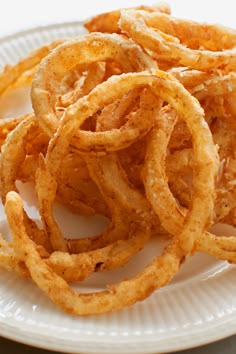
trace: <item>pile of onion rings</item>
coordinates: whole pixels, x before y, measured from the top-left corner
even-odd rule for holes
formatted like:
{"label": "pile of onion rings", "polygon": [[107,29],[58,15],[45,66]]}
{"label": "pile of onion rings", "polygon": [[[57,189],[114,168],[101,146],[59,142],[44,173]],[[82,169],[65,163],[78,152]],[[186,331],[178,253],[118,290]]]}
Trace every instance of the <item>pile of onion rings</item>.
{"label": "pile of onion rings", "polygon": [[[236,31],[216,25],[210,25],[174,18],[168,5],[161,4],[154,7],[141,6],[133,9],[123,9],[95,16],[84,24],[89,33],[76,37],[55,41],[38,49],[15,65],[6,67],[0,75],[0,87],[1,101],[10,92],[20,87],[29,87],[33,111],[18,117],[2,117],[0,124],[0,140],[1,148],[0,167],[1,195],[12,237],[10,241],[0,235],[0,267],[24,277],[29,277],[51,300],[65,311],[77,315],[99,314],[120,309],[145,299],[156,290],[170,282],[185,260],[199,251],[236,264],[236,237],[215,236],[210,230],[212,226],[221,223],[236,227],[236,158],[235,151],[236,131],[234,102],[236,97]],[[144,247],[152,236],[166,241],[163,250],[135,276],[107,286],[104,291],[84,293],[74,290],[70,282],[81,282],[95,272],[117,269],[123,266]],[[73,238],[62,230],[54,214],[54,206],[56,201],[77,215],[93,216],[99,214],[106,218],[108,226],[97,235]],[[18,181],[34,185],[41,225],[28,215],[18,188]]]}

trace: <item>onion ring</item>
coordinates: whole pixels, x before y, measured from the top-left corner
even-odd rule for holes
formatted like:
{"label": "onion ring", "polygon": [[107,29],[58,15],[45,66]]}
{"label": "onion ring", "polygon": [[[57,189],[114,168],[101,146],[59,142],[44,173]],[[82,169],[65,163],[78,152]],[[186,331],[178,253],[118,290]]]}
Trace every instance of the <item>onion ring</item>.
{"label": "onion ring", "polygon": [[[118,21],[120,17],[120,10],[116,10],[107,13],[103,13],[93,17],[84,23],[84,27],[90,32],[116,33],[120,33],[120,29],[118,25]],[[151,7],[147,6],[140,6],[136,8],[136,9],[148,11],[149,12],[158,11],[166,13],[170,13],[170,9],[168,5],[168,4],[162,2],[158,4],[155,4],[157,5]]]}
{"label": "onion ring", "polygon": [[[159,60],[166,60],[170,62],[174,62],[175,66],[180,65],[195,69],[206,71],[218,68],[221,68],[228,71],[236,69],[236,32],[223,26],[211,25],[204,25],[191,21],[183,20],[174,18],[169,15],[158,12],[150,13],[144,11],[126,10],[122,10],[119,25],[122,31],[136,42],[152,52],[155,57]],[[181,44],[182,37],[189,39],[190,43],[186,43]],[[209,45],[209,49],[200,50],[199,47],[208,48]],[[191,43],[191,38],[194,38],[193,43]]]}
{"label": "onion ring", "polygon": [[[108,61],[112,60],[118,62],[121,67],[123,72],[148,70],[151,68],[156,68],[156,63],[147,55],[141,49],[141,48],[131,41],[117,34],[108,34],[95,33],[87,35],[81,36],[73,40],[68,41],[56,48],[46,58],[42,60],[37,72],[32,82],[31,97],[33,107],[36,117],[38,118],[43,130],[51,137],[56,130],[58,125],[58,120],[54,113],[53,106],[56,100],[55,87],[56,83],[70,70],[75,66],[84,64],[88,65],[94,62],[101,61]],[[86,135],[83,141],[87,141],[87,131],[80,131],[80,137]]]}
{"label": "onion ring", "polygon": [[24,261],[30,273],[33,280],[57,305],[62,307],[66,311],[78,315],[82,315],[97,314],[117,310],[126,306],[130,306],[136,302],[143,300],[148,296],[156,289],[167,284],[178,270],[184,255],[181,250],[177,239],[172,240],[171,245],[163,251],[162,256],[158,257],[142,270],[137,276],[112,285],[106,290],[99,293],[90,293],[82,294],[74,291],[62,277],[58,276],[46,262],[42,259],[33,242],[28,236],[25,230],[23,220],[23,206],[20,197],[14,191],[7,194],[6,209],[9,224],[14,235],[14,244],[17,251],[18,259]]}

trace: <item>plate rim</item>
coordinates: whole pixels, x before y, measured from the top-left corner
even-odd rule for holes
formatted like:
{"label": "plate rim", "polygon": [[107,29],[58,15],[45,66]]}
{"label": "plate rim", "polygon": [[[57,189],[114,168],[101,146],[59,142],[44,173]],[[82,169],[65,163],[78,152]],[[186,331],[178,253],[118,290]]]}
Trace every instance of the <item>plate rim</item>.
{"label": "plate rim", "polygon": [[16,32],[16,31],[7,34],[2,36],[0,36],[0,45],[5,42],[9,40],[13,40],[19,37],[25,36],[32,33],[33,32],[38,32],[44,30],[48,30],[59,27],[72,26],[80,26],[84,28],[85,31],[87,31],[83,24],[86,19],[85,20],[64,21],[60,22],[60,21],[30,27],[24,28]]}
{"label": "plate rim", "polygon": [[[143,338],[133,335],[131,341],[125,337],[117,336],[116,342],[114,339],[104,342],[103,337],[100,340],[94,341],[92,346],[88,346],[88,338],[80,338],[79,343],[76,339],[68,343],[67,339],[63,340],[62,338],[50,338],[46,335],[41,333],[32,332],[28,333],[25,327],[21,328],[16,326],[3,324],[0,321],[0,335],[8,339],[24,344],[47,350],[57,351],[61,353],[65,353],[78,354],[78,349],[80,354],[101,354],[110,350],[112,344],[112,354],[129,354],[133,353],[140,354],[151,354],[155,352],[155,354],[170,353],[176,351],[191,349],[219,341],[235,334],[236,328],[236,316],[230,315],[224,321],[218,320],[216,324],[208,329],[207,337],[203,336],[206,332],[206,324],[199,332],[194,333],[193,337],[187,336],[183,332],[182,336],[178,335],[168,338],[168,350],[165,345],[166,337],[158,340],[153,336],[147,336],[144,344]],[[136,346],[141,343],[145,345],[145,350],[141,347]],[[129,346],[127,352],[123,347]],[[100,349],[95,345],[102,345]]]}

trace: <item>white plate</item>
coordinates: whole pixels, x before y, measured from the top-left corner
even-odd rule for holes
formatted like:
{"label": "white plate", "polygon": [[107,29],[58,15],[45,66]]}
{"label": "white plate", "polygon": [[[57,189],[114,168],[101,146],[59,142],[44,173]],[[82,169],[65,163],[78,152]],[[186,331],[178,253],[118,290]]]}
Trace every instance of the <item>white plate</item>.
{"label": "white plate", "polygon": [[[236,269],[225,262],[220,262],[208,256],[198,254],[187,261],[180,272],[169,285],[153,294],[150,298],[128,309],[105,315],[80,318],[65,314],[52,304],[29,279],[20,279],[13,274],[0,271],[0,335],[25,343],[44,348],[71,353],[154,353],[169,352],[196,346],[214,341],[236,333]],[[15,62],[27,53],[31,49],[60,36],[73,36],[83,31],[80,23],[68,23],[25,31],[0,40],[0,66]],[[95,274],[85,283],[86,289],[92,290],[101,288],[104,284],[114,282],[138,271],[150,256],[154,257],[159,246],[153,241],[123,269],[112,273]],[[64,227],[72,226],[71,233],[76,232],[78,223],[84,223],[84,219],[79,221],[71,214],[64,215],[65,210],[58,210],[59,215],[63,212]],[[4,214],[1,210],[0,231],[6,233],[7,228]],[[35,211],[30,200],[27,208],[33,215]],[[95,227],[101,227],[97,219]]]}

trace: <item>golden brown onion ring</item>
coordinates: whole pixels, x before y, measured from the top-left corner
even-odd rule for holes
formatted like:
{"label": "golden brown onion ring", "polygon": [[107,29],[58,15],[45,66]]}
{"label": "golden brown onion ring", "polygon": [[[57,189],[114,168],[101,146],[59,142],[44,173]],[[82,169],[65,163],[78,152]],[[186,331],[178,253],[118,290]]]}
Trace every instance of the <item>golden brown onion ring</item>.
{"label": "golden brown onion ring", "polygon": [[173,63],[174,66],[184,66],[198,70],[209,71],[213,69],[220,68],[228,71],[236,69],[236,31],[222,26],[214,25],[204,25],[196,22],[178,19],[166,14],[158,12],[150,13],[144,11],[126,10],[122,10],[119,25],[122,31],[144,48],[150,50],[157,60],[166,60]]}
{"label": "golden brown onion ring", "polygon": [[[116,61],[124,72],[148,70],[156,67],[156,63],[133,42],[117,34],[111,34],[94,33],[81,36],[66,42],[53,50],[40,64],[32,83],[31,96],[33,108],[36,116],[39,120],[43,130],[52,137],[58,126],[58,120],[54,112],[54,108],[57,97],[57,86],[65,75],[71,70],[78,65],[82,65],[86,64],[88,66],[92,63],[100,61]],[[81,131],[81,135],[87,133]]]}
{"label": "golden brown onion ring", "polygon": [[181,250],[177,239],[173,239],[170,246],[164,250],[163,254],[155,259],[138,274],[134,277],[109,286],[107,290],[99,292],[82,294],[74,291],[62,277],[58,276],[42,257],[41,257],[34,244],[25,231],[23,219],[23,206],[20,197],[14,191],[7,194],[6,211],[9,224],[14,237],[14,246],[19,260],[25,262],[33,280],[39,287],[43,291],[48,295],[51,300],[66,311],[78,315],[86,315],[103,313],[120,309],[133,304],[138,301],[144,300],[148,296],[156,289],[167,284],[178,270],[184,255]]}
{"label": "golden brown onion ring", "polygon": [[[118,25],[118,23],[120,16],[120,10],[116,10],[109,12],[100,14],[91,18],[84,23],[84,27],[90,32],[116,33],[120,33],[120,29]],[[150,12],[159,11],[165,13],[170,13],[170,7],[165,3],[161,2],[152,7],[146,6],[140,6],[135,9],[144,10]]]}

